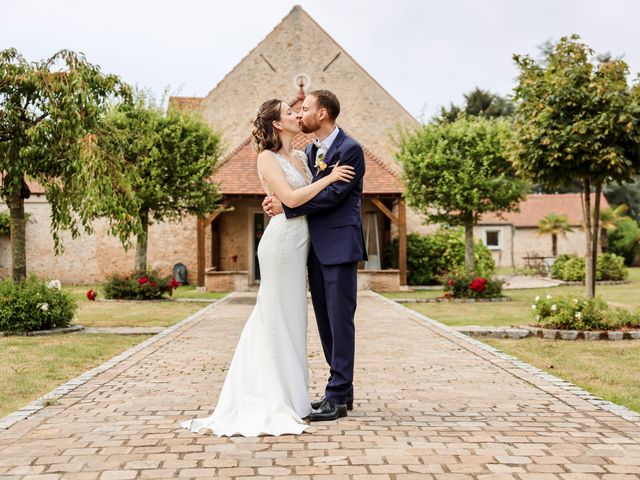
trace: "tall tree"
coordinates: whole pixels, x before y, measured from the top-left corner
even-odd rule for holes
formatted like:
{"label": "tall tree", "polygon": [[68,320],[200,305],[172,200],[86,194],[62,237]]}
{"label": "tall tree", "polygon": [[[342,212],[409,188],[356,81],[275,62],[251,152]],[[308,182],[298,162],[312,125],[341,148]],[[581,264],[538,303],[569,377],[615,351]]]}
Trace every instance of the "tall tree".
{"label": "tall tree", "polygon": [[181,220],[187,213],[200,216],[211,212],[219,206],[220,196],[211,178],[220,155],[220,137],[198,118],[172,110],[164,114],[151,98],[138,91],[135,101],[129,105],[123,105],[112,110],[106,118],[106,122],[116,134],[117,143],[130,167],[135,171],[134,189],[136,200],[134,207],[129,213],[137,218],[142,228],[136,240],[135,273],[143,276],[147,270],[148,227],[153,222]]}
{"label": "tall tree", "polygon": [[99,119],[110,103],[129,98],[129,89],[117,76],[102,74],[99,67],[89,63],[84,56],[67,50],[61,50],[45,61],[28,62],[14,49],[0,50],[0,171],[3,175],[1,193],[9,208],[12,258],[12,275],[15,282],[26,276],[26,235],[24,201],[30,195],[27,180],[35,180],[43,187],[51,209],[51,230],[55,243],[55,253],[63,251],[60,232],[69,229],[74,237],[78,237],[81,227],[87,232],[92,232],[91,220],[108,204],[110,209],[121,219],[121,227],[117,228],[112,224],[112,231],[125,239],[137,228],[138,223],[127,214],[133,200],[128,173],[118,153],[100,148],[99,138],[110,133],[101,129]]}
{"label": "tall tree", "polygon": [[567,233],[573,231],[569,223],[566,215],[559,215],[554,213],[550,213],[539,221],[538,226],[538,235],[552,235],[552,253],[553,257],[557,257],[558,253],[557,248],[557,241],[558,235],[566,236]]}
{"label": "tall tree", "polygon": [[[600,202],[603,185],[612,181],[628,182],[640,169],[640,91],[637,84],[630,88],[627,82],[628,66],[621,60],[608,57],[594,64],[593,52],[574,35],[562,38],[552,49],[546,50],[544,62],[537,62],[528,56],[514,55],[514,59],[520,70],[519,82],[515,90],[517,106],[515,118],[516,136],[514,155],[519,172],[534,181],[550,187],[566,185],[573,180],[581,181],[584,207],[583,212],[586,248],[586,296],[595,296],[595,269],[598,237]],[[595,203],[592,223],[591,202],[593,197]]]}
{"label": "tall tree", "polygon": [[454,121],[462,114],[473,116],[478,116],[488,118],[494,118],[507,116],[511,116],[514,111],[514,106],[512,102],[506,98],[482,89],[478,87],[464,95],[464,104],[462,107],[451,104],[449,109],[442,107],[438,116],[434,120],[441,122],[450,122]]}
{"label": "tall tree", "polygon": [[516,176],[508,157],[511,126],[507,120],[462,116],[450,123],[433,123],[425,125],[414,132],[405,132],[401,138],[398,158],[403,164],[406,187],[406,194],[409,204],[419,210],[431,222],[463,226],[465,231],[465,269],[470,273],[475,271],[473,236],[473,227],[484,213],[516,210],[526,193],[526,183]]}

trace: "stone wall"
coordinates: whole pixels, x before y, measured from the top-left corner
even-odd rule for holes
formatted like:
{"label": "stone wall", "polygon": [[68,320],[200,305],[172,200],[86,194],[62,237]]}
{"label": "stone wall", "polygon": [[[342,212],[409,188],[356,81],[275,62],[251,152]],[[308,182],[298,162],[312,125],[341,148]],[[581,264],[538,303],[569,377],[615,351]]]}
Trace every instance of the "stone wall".
{"label": "stone wall", "polygon": [[[94,222],[95,233],[91,235],[83,235],[73,240],[68,232],[63,234],[64,253],[58,256],[54,255],[53,242],[50,231],[50,206],[42,196],[32,196],[25,204],[25,211],[31,214],[26,227],[27,245],[27,270],[39,276],[58,280],[70,284],[99,283],[112,273],[133,271],[135,259],[134,247],[125,252],[118,239],[108,235],[106,222],[102,220]],[[171,273],[173,265],[180,262],[187,266],[189,283],[195,284],[197,269],[196,234],[196,218],[187,216],[183,221],[176,223],[159,223],[151,225],[149,229],[148,254],[148,267],[158,269],[161,274],[167,275]],[[0,275],[4,278],[10,276],[11,270],[10,240],[4,235],[0,240]],[[210,242],[210,232],[207,232],[207,242]]]}

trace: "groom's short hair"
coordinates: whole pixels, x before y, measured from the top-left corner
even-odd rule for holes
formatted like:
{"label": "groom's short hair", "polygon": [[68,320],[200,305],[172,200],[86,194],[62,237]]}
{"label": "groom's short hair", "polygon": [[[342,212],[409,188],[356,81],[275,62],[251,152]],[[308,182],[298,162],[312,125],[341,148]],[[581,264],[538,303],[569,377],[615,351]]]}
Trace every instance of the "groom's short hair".
{"label": "groom's short hair", "polygon": [[331,120],[335,121],[339,115],[340,111],[340,104],[335,94],[328,90],[324,90],[323,89],[311,91],[309,94],[314,96],[317,100],[318,104],[320,108],[325,108]]}

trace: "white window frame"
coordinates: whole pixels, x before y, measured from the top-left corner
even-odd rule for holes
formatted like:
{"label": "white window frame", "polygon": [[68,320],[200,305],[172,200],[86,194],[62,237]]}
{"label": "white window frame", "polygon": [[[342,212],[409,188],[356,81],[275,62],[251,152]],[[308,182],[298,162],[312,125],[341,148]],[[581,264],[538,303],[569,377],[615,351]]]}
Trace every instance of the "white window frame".
{"label": "white window frame", "polygon": [[[503,246],[503,233],[501,228],[483,228],[483,235],[482,240],[486,247],[490,250],[502,250]],[[493,232],[497,233],[497,245],[489,245],[487,241],[487,234]]]}

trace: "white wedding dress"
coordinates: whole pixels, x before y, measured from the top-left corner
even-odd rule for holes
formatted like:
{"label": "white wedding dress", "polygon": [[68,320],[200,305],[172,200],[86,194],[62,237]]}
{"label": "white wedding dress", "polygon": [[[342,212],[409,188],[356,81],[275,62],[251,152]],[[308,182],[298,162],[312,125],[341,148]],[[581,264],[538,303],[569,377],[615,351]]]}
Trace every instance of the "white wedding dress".
{"label": "white wedding dress", "polygon": [[[300,434],[310,426],[301,420],[311,412],[308,390],[306,267],[309,245],[309,233],[305,216],[287,220],[283,213],[272,217],[259,243],[258,251],[261,279],[256,305],[244,327],[213,414],[209,417],[182,422],[181,426],[195,432],[207,430],[218,436],[241,435],[247,437],[262,435]],[[305,173],[304,177],[286,158],[275,155],[290,186],[294,189],[310,184],[312,176],[303,152],[298,152]],[[269,193],[268,186],[263,182],[264,190]]]}

